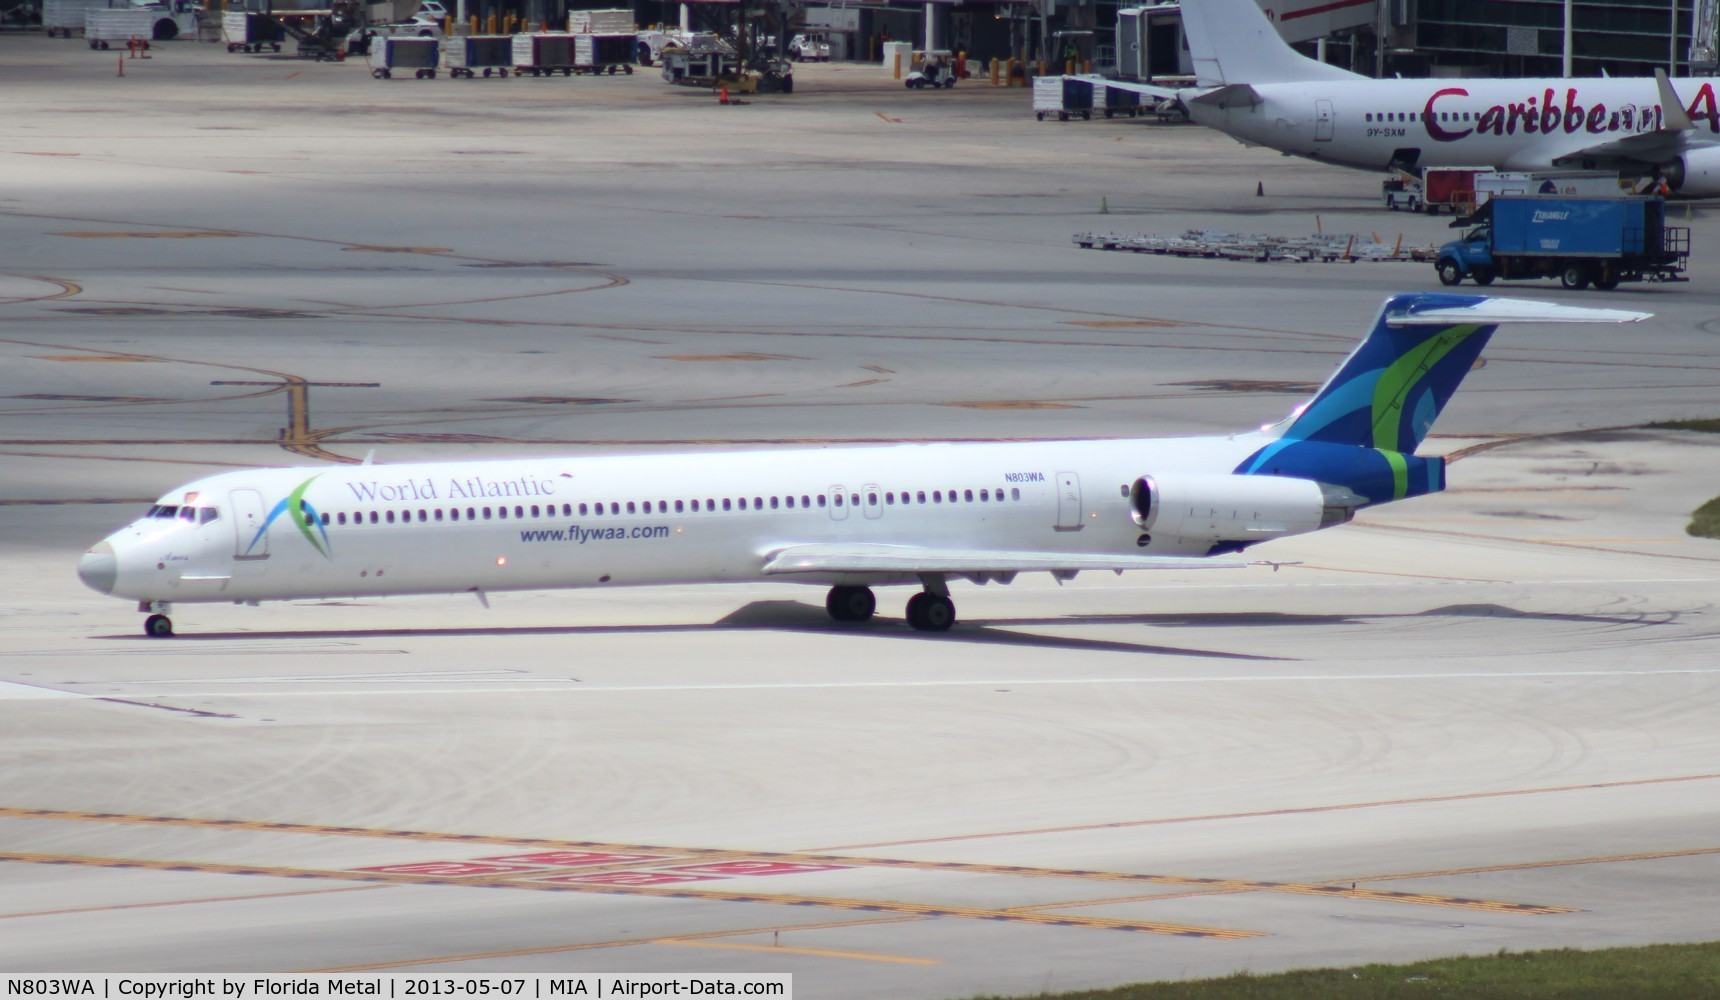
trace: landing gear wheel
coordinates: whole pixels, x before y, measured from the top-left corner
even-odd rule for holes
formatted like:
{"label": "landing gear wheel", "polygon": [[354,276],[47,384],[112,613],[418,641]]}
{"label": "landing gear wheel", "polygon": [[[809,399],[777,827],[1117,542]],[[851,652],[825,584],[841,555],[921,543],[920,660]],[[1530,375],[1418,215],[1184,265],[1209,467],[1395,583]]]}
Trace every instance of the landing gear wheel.
{"label": "landing gear wheel", "polygon": [[845,622],[865,622],[873,616],[876,606],[876,599],[871,589],[863,586],[837,586],[831,588],[827,596],[826,609],[833,620]]}
{"label": "landing gear wheel", "polygon": [[1590,280],[1587,267],[1577,264],[1570,264],[1565,267],[1561,273],[1561,282],[1564,288],[1572,290],[1581,290],[1588,287]]}
{"label": "landing gear wheel", "polygon": [[1460,284],[1462,277],[1461,271],[1455,261],[1447,259],[1439,262],[1437,269],[1440,282],[1448,286],[1454,286]]}
{"label": "landing gear wheel", "polygon": [[924,592],[912,596],[907,604],[906,615],[909,625],[917,630],[923,631],[942,632],[950,629],[955,619],[955,613],[952,601],[947,597]]}
{"label": "landing gear wheel", "polygon": [[147,636],[154,638],[170,638],[174,635],[171,619],[165,615],[159,614],[152,614],[146,618],[144,625],[144,631]]}

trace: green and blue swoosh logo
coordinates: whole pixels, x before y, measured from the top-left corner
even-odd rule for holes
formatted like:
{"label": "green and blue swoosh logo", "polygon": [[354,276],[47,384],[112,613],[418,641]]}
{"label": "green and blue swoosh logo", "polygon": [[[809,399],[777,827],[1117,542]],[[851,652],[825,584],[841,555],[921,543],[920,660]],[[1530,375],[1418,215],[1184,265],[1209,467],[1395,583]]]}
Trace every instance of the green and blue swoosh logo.
{"label": "green and blue swoosh logo", "polygon": [[328,534],[316,510],[302,496],[318,476],[313,476],[300,484],[271,510],[247,547],[246,554],[250,553],[266,534],[269,527],[285,513],[312,547],[327,559],[332,558]]}

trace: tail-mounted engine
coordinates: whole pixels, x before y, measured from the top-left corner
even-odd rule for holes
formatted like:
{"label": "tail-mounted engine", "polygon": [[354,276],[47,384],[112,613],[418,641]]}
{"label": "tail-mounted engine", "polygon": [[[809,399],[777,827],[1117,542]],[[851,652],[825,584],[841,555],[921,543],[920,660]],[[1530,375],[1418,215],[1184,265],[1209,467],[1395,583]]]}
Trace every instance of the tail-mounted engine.
{"label": "tail-mounted engine", "polygon": [[1134,481],[1130,495],[1130,516],[1143,531],[1167,538],[1250,543],[1282,536],[1304,533],[1348,522],[1364,500],[1346,488],[1295,478],[1253,475],[1173,475],[1161,477],[1143,476]]}

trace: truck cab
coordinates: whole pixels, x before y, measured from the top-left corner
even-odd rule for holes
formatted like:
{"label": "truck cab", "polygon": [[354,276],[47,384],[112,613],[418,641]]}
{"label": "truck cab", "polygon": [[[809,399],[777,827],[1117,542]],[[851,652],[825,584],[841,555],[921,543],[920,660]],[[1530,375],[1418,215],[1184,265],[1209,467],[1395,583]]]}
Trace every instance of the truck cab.
{"label": "truck cab", "polygon": [[1440,281],[1447,286],[1458,284],[1467,276],[1480,285],[1491,284],[1496,273],[1492,250],[1491,223],[1482,223],[1471,228],[1458,239],[1442,245],[1436,256],[1436,265]]}

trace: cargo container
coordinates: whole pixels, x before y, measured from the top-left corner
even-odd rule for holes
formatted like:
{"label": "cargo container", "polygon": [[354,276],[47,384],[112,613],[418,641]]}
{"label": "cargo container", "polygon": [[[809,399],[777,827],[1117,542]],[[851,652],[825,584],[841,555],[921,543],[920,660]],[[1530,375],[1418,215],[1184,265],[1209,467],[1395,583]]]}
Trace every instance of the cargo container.
{"label": "cargo container", "polygon": [[267,47],[279,53],[286,36],[281,23],[265,13],[237,11],[227,11],[222,15],[221,32],[228,52],[258,53]]}
{"label": "cargo container", "polygon": [[84,31],[86,13],[93,9],[104,9],[108,7],[108,0],[46,0],[43,9],[43,24],[48,37],[71,37]]}
{"label": "cargo container", "polygon": [[506,78],[514,63],[512,36],[505,35],[444,37],[441,41],[441,62],[453,78],[473,78],[480,72],[486,78],[496,75]]}
{"label": "cargo container", "polygon": [[552,76],[558,73],[571,77],[575,67],[573,48],[575,35],[565,34],[538,33],[534,34],[521,34],[513,36],[513,64],[517,75]]}
{"label": "cargo container", "polygon": [[379,37],[372,39],[368,58],[373,77],[379,79],[391,79],[394,70],[413,69],[416,79],[432,79],[436,78],[439,53],[439,41],[432,38],[406,37]]}
{"label": "cargo container", "polygon": [[591,74],[624,72],[630,75],[633,71],[633,64],[636,53],[636,38],[634,34],[611,34],[583,33],[573,35],[573,60],[575,68],[581,72]]}
{"label": "cargo container", "polygon": [[1680,281],[1689,251],[1689,229],[1665,225],[1665,202],[1662,198],[1525,196],[1500,195],[1453,224],[1473,226],[1461,239],[1443,245],[1434,259],[1440,282],[1454,286],[1467,277],[1485,286],[1496,279],[1511,280],[1558,277],[1566,288],[1576,290],[1590,286],[1608,291],[1624,281]]}

